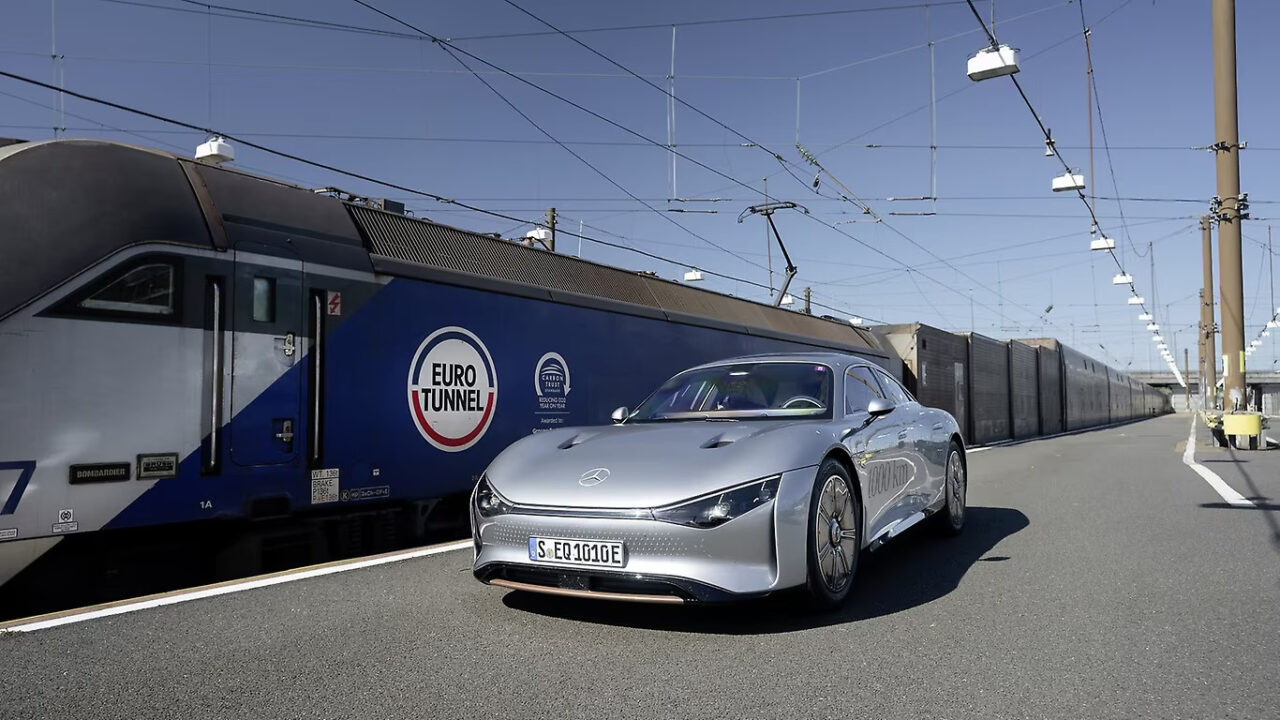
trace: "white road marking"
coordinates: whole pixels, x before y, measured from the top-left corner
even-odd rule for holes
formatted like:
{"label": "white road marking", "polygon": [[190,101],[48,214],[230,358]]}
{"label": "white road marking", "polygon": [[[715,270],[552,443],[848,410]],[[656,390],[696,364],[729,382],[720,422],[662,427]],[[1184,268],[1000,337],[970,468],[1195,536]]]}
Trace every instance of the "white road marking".
{"label": "white road marking", "polygon": [[1196,417],[1193,413],[1191,426],[1186,447],[1182,459],[1184,463],[1199,475],[1230,505],[1240,507],[1256,507],[1253,502],[1241,495],[1232,488],[1215,473],[1202,465],[1196,462],[1194,458],[1195,440],[1195,427]]}
{"label": "white road marking", "polygon": [[29,632],[116,615],[223,595],[295,581],[428,556],[472,547],[472,541],[468,540],[382,555],[362,560],[343,561],[300,571],[289,571],[242,581],[199,588],[186,592],[179,592],[121,604],[115,604],[65,615],[57,614],[47,619],[37,619],[7,627],[0,625],[0,632]]}

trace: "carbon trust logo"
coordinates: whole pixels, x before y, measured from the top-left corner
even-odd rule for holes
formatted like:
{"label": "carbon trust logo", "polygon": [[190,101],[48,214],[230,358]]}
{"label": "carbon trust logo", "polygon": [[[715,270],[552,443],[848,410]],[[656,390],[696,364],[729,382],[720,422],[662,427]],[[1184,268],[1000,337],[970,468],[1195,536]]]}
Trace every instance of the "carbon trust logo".
{"label": "carbon trust logo", "polygon": [[564,411],[567,406],[567,397],[571,388],[569,368],[563,356],[555,352],[548,352],[541,357],[535,367],[534,380],[534,388],[538,398],[538,413]]}
{"label": "carbon trust logo", "polygon": [[410,365],[407,387],[410,412],[417,429],[432,446],[447,452],[457,452],[469,448],[482,437],[491,423],[496,407],[497,379],[492,356],[477,336],[462,327],[451,326],[438,329],[429,335],[419,346]]}

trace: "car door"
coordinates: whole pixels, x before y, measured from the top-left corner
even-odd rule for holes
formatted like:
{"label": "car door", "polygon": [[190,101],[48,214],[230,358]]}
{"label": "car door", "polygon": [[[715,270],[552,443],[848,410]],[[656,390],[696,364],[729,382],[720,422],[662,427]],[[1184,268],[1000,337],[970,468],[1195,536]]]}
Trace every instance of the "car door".
{"label": "car door", "polygon": [[877,369],[876,375],[885,391],[886,397],[895,403],[895,414],[900,414],[902,424],[907,436],[904,450],[909,456],[914,470],[902,499],[911,512],[923,510],[936,496],[941,486],[941,470],[935,467],[936,463],[931,461],[936,443],[932,436],[936,435],[941,426],[935,423],[939,420],[932,411],[918,403],[902,385],[889,375]]}
{"label": "car door", "polygon": [[846,371],[844,383],[845,389],[846,418],[850,423],[852,432],[845,441],[852,457],[862,486],[866,530],[865,537],[872,538],[887,524],[901,516],[897,509],[904,489],[912,473],[911,462],[903,447],[909,436],[901,421],[905,414],[898,409],[876,418],[870,418],[865,410],[872,399],[885,398],[884,391],[872,370],[865,366],[853,366]]}

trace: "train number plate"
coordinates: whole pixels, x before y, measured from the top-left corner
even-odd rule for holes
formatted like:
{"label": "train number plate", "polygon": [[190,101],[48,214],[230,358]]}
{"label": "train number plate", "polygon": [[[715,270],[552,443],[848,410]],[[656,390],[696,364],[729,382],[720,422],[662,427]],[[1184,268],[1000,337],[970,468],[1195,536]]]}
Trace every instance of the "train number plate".
{"label": "train number plate", "polygon": [[529,558],[534,562],[620,568],[625,566],[626,560],[625,547],[623,542],[530,537],[528,542]]}

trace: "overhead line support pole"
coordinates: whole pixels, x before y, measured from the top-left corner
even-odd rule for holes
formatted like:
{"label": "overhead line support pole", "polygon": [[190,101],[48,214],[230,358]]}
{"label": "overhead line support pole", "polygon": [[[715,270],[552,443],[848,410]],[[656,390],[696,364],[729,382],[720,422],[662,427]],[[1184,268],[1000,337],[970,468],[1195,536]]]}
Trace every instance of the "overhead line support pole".
{"label": "overhead line support pole", "polygon": [[927,4],[925,8],[926,38],[929,51],[930,71],[930,193],[931,209],[936,212],[937,193],[937,127],[936,94],[935,45],[932,39],[930,9]]}
{"label": "overhead line support pole", "polygon": [[1245,402],[1245,369],[1242,264],[1242,217],[1240,203],[1235,8],[1235,0],[1212,0],[1212,29],[1214,60],[1215,140],[1217,195],[1221,203],[1219,211],[1219,269],[1221,289],[1220,303],[1222,344],[1224,359],[1223,410],[1243,409]]}
{"label": "overhead line support pole", "polygon": [[1188,411],[1191,413],[1189,371],[1189,348],[1184,347],[1184,371],[1183,375],[1185,395],[1185,400]]}
{"label": "overhead line support pole", "polygon": [[1201,380],[1204,386],[1205,406],[1207,410],[1217,408],[1216,371],[1217,357],[1215,336],[1216,332],[1214,304],[1214,290],[1211,222],[1209,216],[1202,216],[1201,221],[1202,238],[1203,280],[1201,317],[1202,327],[1202,340],[1204,347],[1204,370]]}
{"label": "overhead line support pole", "polygon": [[1206,324],[1205,301],[1205,291],[1202,287],[1199,292],[1199,302],[1200,316],[1198,322],[1198,373],[1201,408],[1209,409],[1206,380],[1207,376],[1206,361],[1208,357],[1206,353]]}
{"label": "overhead line support pole", "polygon": [[552,252],[556,252],[556,230],[558,218],[556,208],[549,207],[546,214],[547,224],[550,231],[550,240],[547,249]]}

